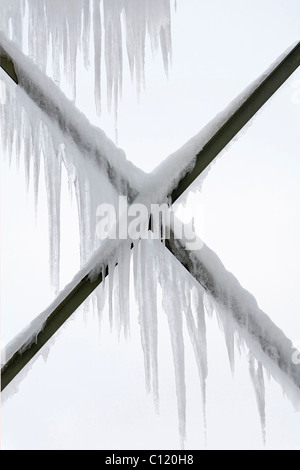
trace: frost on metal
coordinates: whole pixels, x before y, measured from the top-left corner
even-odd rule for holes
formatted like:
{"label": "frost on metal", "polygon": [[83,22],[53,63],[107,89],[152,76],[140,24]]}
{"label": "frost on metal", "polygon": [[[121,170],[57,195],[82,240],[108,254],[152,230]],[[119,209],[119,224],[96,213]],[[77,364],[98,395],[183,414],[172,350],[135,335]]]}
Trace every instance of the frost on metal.
{"label": "frost on metal", "polygon": [[[135,294],[139,310],[141,345],[144,357],[146,390],[153,394],[155,409],[159,409],[159,369],[157,349],[158,329],[157,289],[159,284],[162,291],[163,306],[168,322],[173,358],[180,441],[183,447],[186,437],[186,406],[185,351],[183,327],[185,321],[197,365],[202,396],[203,424],[206,429],[206,381],[208,373],[206,335],[206,314],[217,313],[224,334],[231,368],[234,368],[234,340],[236,336],[250,349],[249,370],[255,392],[263,434],[265,439],[265,419],[264,368],[271,373],[288,393],[289,384],[278,376],[257,345],[260,330],[254,328],[249,338],[250,321],[259,317],[260,325],[268,331],[281,350],[288,351],[290,347],[279,330],[269,326],[270,322],[263,316],[252,296],[241,288],[236,279],[226,271],[214,254],[207,248],[190,257],[192,273],[204,274],[199,284],[187,274],[176,260],[169,257],[162,242],[149,239],[136,242],[133,251],[128,241],[100,244],[95,235],[95,216],[97,206],[102,202],[116,203],[117,196],[128,192],[120,175],[128,175],[130,186],[135,189],[137,200],[146,204],[165,201],[170,191],[178,182],[182,175],[193,168],[196,154],[264,78],[264,74],[241,95],[221,114],[181,149],[167,159],[148,177],[128,163],[123,152],[115,147],[100,130],[95,131],[67,100],[60,96],[60,108],[51,84],[44,91],[51,99],[45,102],[46,110],[54,101],[55,107],[49,112],[40,111],[24,91],[34,90],[33,83],[45,86],[39,74],[31,71],[27,61],[21,58],[17,65],[23,89],[10,84],[2,73],[5,92],[1,102],[1,139],[6,154],[24,155],[26,181],[33,180],[35,199],[37,205],[41,160],[44,164],[49,214],[51,278],[57,290],[59,285],[60,197],[62,164],[67,170],[70,186],[75,189],[80,230],[82,270],[67,288],[68,293],[82,277],[94,269],[95,273],[109,266],[108,294],[110,325],[127,336],[130,330],[129,295],[130,261],[133,256]],[[90,64],[90,42],[93,35],[95,71],[95,93],[97,109],[101,107],[100,71],[102,49],[106,66],[108,103],[117,106],[122,87],[123,45],[124,30],[130,70],[140,90],[144,82],[145,37],[148,30],[153,50],[161,49],[166,72],[168,70],[171,52],[170,27],[170,9],[168,1],[125,0],[80,1],[72,3],[72,9],[66,9],[67,2],[48,2],[41,0],[36,2],[6,2],[1,28],[20,46],[27,42],[27,50],[41,69],[45,70],[51,55],[54,80],[59,83],[63,61],[70,78],[74,96],[76,89],[76,57],[79,47],[83,51],[85,66]],[[7,359],[23,345],[27,346],[34,341],[51,311],[51,306],[7,347]],[[73,132],[74,126],[86,133],[91,143],[89,147],[79,145]],[[95,292],[100,317],[104,301],[104,288]],[[199,266],[210,267],[214,283],[203,282],[208,270],[199,271]],[[120,169],[118,174],[113,172],[113,163]],[[30,29],[38,33],[29,37]],[[55,303],[64,297],[63,291]],[[28,23],[22,21],[24,14]]]}
{"label": "frost on metal", "polygon": [[[159,382],[160,377],[158,349],[158,341],[160,318],[160,310],[158,302],[158,285],[162,294],[162,306],[166,315],[172,352],[178,415],[178,425],[181,447],[185,446],[187,425],[186,418],[186,342],[190,340],[199,377],[199,398],[202,404],[202,421],[204,434],[206,439],[206,384],[209,371],[207,352],[206,323],[214,314],[217,318],[228,350],[229,365],[233,371],[235,358],[235,342],[239,351],[245,350],[249,352],[249,371],[255,394],[264,442],[266,437],[265,391],[264,376],[272,376],[295,406],[299,408],[299,390],[268,355],[261,350],[259,343],[263,331],[275,341],[276,347],[282,356],[280,360],[287,360],[285,355],[291,349],[284,335],[258,307],[254,299],[223,266],[214,253],[204,246],[191,260],[200,278],[203,273],[202,285],[187,272],[176,259],[167,252],[163,243],[159,240],[152,240],[149,232],[149,239],[136,241],[132,250],[127,239],[120,244],[115,243],[112,251],[107,251],[105,263],[109,262],[109,275],[107,281],[95,291],[97,301],[96,305],[100,322],[103,315],[103,307],[107,302],[111,328],[116,329],[119,335],[129,336],[130,328],[130,321],[138,321],[144,362],[146,391],[153,395],[155,409],[159,412]],[[89,272],[98,256],[94,254],[93,260],[86,264],[66,289],[60,293],[54,304],[44,312],[26,329],[7,346],[6,355],[8,360],[23,344],[25,350],[35,340],[52,310],[76,285],[81,278]],[[139,312],[137,318],[133,318],[129,308],[131,263],[133,267],[134,290]],[[5,392],[6,397],[15,392],[18,381],[23,379],[32,365],[32,361],[17,378],[7,388]],[[210,285],[207,267],[209,266],[217,279]],[[256,318],[261,324],[252,321]],[[188,337],[183,333],[186,328]],[[201,262],[202,271],[198,269]],[[252,325],[250,333],[248,325]]]}
{"label": "frost on metal", "polygon": [[[81,244],[80,249],[82,263],[86,262],[91,253],[98,246],[99,240],[93,235],[95,222],[94,216],[97,206],[102,202],[114,203],[117,197],[117,192],[96,162],[91,159],[87,152],[80,151],[68,135],[63,135],[54,119],[50,119],[26,94],[22,89],[9,82],[5,74],[1,73],[1,80],[7,84],[5,105],[0,105],[1,124],[1,141],[3,152],[10,157],[14,156],[18,168],[20,156],[24,159],[25,175],[27,187],[31,181],[33,187],[35,207],[37,207],[41,164],[43,161],[47,196],[49,224],[50,268],[51,282],[57,292],[59,288],[60,236],[61,174],[63,165],[67,170],[70,191],[75,193],[78,211],[78,218]],[[98,189],[92,191],[91,186]]]}
{"label": "frost on metal", "polygon": [[123,68],[126,54],[132,78],[135,82],[138,94],[145,83],[145,59],[146,43],[149,38],[153,53],[160,51],[166,75],[168,72],[172,55],[171,36],[171,13],[170,0],[78,0],[71,2],[67,0],[28,0],[7,0],[1,7],[0,30],[4,32],[7,38],[11,39],[27,54],[32,57],[37,65],[44,71],[48,71],[55,82],[59,84],[63,74],[67,77],[72,91],[71,96],[76,99],[76,62],[79,51],[82,52],[85,67],[93,69],[96,110],[100,113],[101,107],[101,88],[104,76],[101,69],[105,63],[107,98],[108,107],[113,106],[116,113],[122,89]]}

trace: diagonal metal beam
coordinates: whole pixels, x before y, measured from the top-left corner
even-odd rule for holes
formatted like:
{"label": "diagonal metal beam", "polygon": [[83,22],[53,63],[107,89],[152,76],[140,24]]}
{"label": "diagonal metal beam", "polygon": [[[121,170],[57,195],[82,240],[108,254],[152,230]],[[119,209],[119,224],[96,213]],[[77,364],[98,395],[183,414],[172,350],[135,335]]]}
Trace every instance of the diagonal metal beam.
{"label": "diagonal metal beam", "polygon": [[18,86],[18,78],[15,69],[13,61],[7,56],[1,46],[0,47],[0,66],[10,77]]}
{"label": "diagonal metal beam", "polygon": [[196,162],[192,171],[184,174],[178,183],[178,186],[172,190],[169,196],[172,202],[179,198],[183,193],[212,161],[250,120],[292,74],[300,66],[300,42],[298,42],[289,53],[265,79],[245,101],[241,105],[235,112],[211,138],[196,156]]}
{"label": "diagonal metal beam", "polygon": [[[217,305],[227,312],[231,313],[234,328],[240,333],[250,349],[259,349],[259,360],[270,372],[278,382],[282,383],[284,387],[288,378],[293,388],[300,392],[300,365],[292,363],[292,355],[295,348],[292,343],[268,316],[259,308],[255,299],[249,292],[240,285],[238,281],[231,273],[227,271],[218,257],[205,243],[199,251],[191,251],[187,249],[183,241],[175,238],[172,231],[170,238],[165,241],[165,246],[214,299]],[[286,392],[292,394],[289,388]]]}
{"label": "diagonal metal beam", "polygon": [[[169,194],[173,203],[209,164],[215,157],[275,92],[295,70],[300,64],[300,44],[299,42],[267,76],[255,89],[248,97],[225,122],[222,127],[217,130],[197,155],[196,163],[192,171],[186,171],[180,179],[178,184]],[[90,282],[89,275],[80,281],[76,286],[61,302],[53,311],[54,317],[60,318],[53,323],[53,328],[44,324],[41,332],[37,336],[36,341],[29,344],[22,345],[3,367],[1,371],[2,382],[1,386],[3,390],[7,385],[34,356],[36,353],[74,311],[87,297],[102,280],[102,273],[91,283],[90,289],[86,289],[86,283]],[[169,248],[174,254],[180,258],[179,254],[175,251],[175,247],[170,246]],[[184,262],[184,254],[181,258],[182,263],[189,270],[189,265]],[[264,352],[275,362],[266,349]],[[278,360],[277,364],[280,369],[282,361]],[[49,334],[41,334],[49,328]],[[197,276],[190,268],[192,275]],[[286,373],[286,368],[282,368],[283,372]],[[210,293],[214,296],[214,290]],[[295,385],[299,388],[299,382]],[[208,290],[209,285],[205,286]]]}
{"label": "diagonal metal beam", "polygon": [[[57,125],[61,132],[73,141],[77,148],[96,164],[107,176],[110,182],[119,193],[120,187],[131,203],[141,189],[136,187],[144,172],[127,160],[123,151],[115,146],[113,142],[109,140],[101,129],[91,124],[88,120],[63,93],[47,75],[42,73],[34,63],[20,51],[0,32],[0,66],[7,74],[50,119]],[[105,135],[105,149],[101,146]],[[126,174],[124,170],[126,166]]]}
{"label": "diagonal metal beam", "polygon": [[74,312],[104,279],[102,273],[93,281],[90,280],[88,275],[82,278],[78,284],[72,289],[52,311],[46,319],[45,322],[42,322],[40,330],[37,335],[34,342],[31,343],[29,348],[26,348],[26,343],[18,353],[13,355],[11,359],[5,364],[1,370],[1,391],[5,388],[23,368],[39,351],[67,320]]}

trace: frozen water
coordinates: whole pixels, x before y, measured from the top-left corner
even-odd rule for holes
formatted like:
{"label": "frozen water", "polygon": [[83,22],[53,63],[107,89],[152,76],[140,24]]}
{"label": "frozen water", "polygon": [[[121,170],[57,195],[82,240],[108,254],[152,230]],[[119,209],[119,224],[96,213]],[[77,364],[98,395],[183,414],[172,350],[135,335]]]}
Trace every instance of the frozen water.
{"label": "frozen water", "polygon": [[[216,312],[227,343],[225,328],[230,332],[230,338],[236,337],[238,341],[244,343],[250,352],[249,369],[254,388],[262,429],[263,437],[265,441],[265,403],[262,364],[281,385],[287,395],[299,402],[299,390],[296,394],[287,376],[278,374],[275,365],[271,363],[270,358],[261,351],[258,345],[262,329],[273,337],[275,354],[275,347],[284,354],[287,346],[283,335],[258,308],[252,296],[241,287],[231,274],[226,272],[214,254],[205,246],[200,250],[203,267],[203,279],[196,261],[195,265],[203,285],[197,283],[182,267],[178,261],[166,252],[164,244],[158,240],[152,240],[150,235],[148,240],[137,241],[132,251],[126,239],[120,244],[115,243],[112,253],[107,247],[102,247],[102,254],[110,266],[109,285],[110,321],[120,336],[121,330],[127,337],[129,330],[129,317],[128,308],[130,259],[133,251],[133,264],[136,299],[139,307],[139,320],[141,343],[144,357],[146,390],[153,394],[155,409],[159,410],[159,375],[157,349],[158,328],[157,307],[157,283],[161,287],[163,305],[167,318],[172,349],[177,400],[179,431],[181,446],[184,447],[186,436],[186,414],[185,345],[183,331],[183,324],[185,320],[199,374],[202,401],[204,430],[206,434],[206,380],[208,376],[205,311],[209,314],[212,310]],[[21,346],[25,347],[35,340],[37,334],[42,328],[49,314],[91,269],[98,257],[96,252],[93,258],[78,274],[69,286],[59,295],[58,299],[9,345],[6,352],[7,360]],[[244,321],[251,323],[256,314],[261,320],[261,330],[252,329],[251,336],[245,327]],[[205,264],[216,273],[215,284],[210,286],[205,277]],[[206,290],[210,298],[203,295]],[[233,350],[230,358],[233,362]]]}
{"label": "frozen water", "polygon": [[[63,75],[68,78],[72,99],[76,99],[76,71],[78,51],[82,51],[84,64],[87,69],[93,64],[95,91],[95,102],[97,113],[101,112],[101,87],[104,83],[101,68],[101,58],[103,53],[105,65],[107,97],[108,108],[113,107],[115,115],[122,92],[122,79],[125,55],[127,55],[131,74],[139,93],[145,82],[145,46],[148,35],[150,40],[153,52],[161,51],[165,72],[168,73],[172,53],[171,36],[171,21],[170,0],[76,0],[71,7],[69,0],[54,0],[50,2],[45,0],[27,1],[7,0],[2,6],[2,12],[0,20],[0,30],[34,60],[41,69],[48,72],[57,84]],[[93,49],[94,59],[90,57]]]}
{"label": "frozen water", "polygon": [[[100,241],[96,236],[96,223],[95,216],[98,205],[103,202],[115,204],[118,194],[96,162],[91,160],[90,156],[78,149],[70,135],[62,134],[55,120],[50,119],[27,95],[22,89],[9,82],[5,74],[1,72],[1,79],[6,85],[6,104],[0,106],[2,146],[5,154],[11,158],[13,146],[15,149],[16,158],[19,159],[20,153],[24,156],[25,177],[28,186],[32,177],[35,205],[37,205],[41,161],[44,167],[45,180],[48,202],[49,228],[50,263],[51,282],[57,292],[59,288],[60,200],[61,169],[63,165],[67,170],[70,188],[74,189],[77,204],[81,246],[80,245],[81,263],[85,263]],[[103,140],[102,148],[104,152],[105,145]],[[112,147],[112,153],[118,150]]]}
{"label": "frozen water", "polygon": [[249,359],[249,369],[251,378],[255,393],[257,404],[258,409],[261,423],[262,433],[264,444],[266,441],[266,426],[265,403],[265,390],[263,370],[262,364],[258,361],[256,366],[255,361],[250,352]]}
{"label": "frozen water", "polygon": [[[206,246],[191,259],[194,271],[204,275],[206,270],[199,270],[199,264],[212,270],[213,280],[211,285],[200,278],[203,287],[186,279],[186,273],[173,262],[161,263],[164,247],[159,241],[142,240],[134,245],[135,294],[139,307],[139,319],[142,349],[144,354],[146,388],[153,393],[156,410],[159,405],[159,381],[157,353],[157,281],[163,292],[163,305],[168,321],[173,357],[180,440],[183,448],[186,436],[185,347],[183,337],[183,322],[185,317],[199,373],[205,426],[206,381],[208,370],[207,363],[204,289],[210,293],[212,306],[217,313],[224,333],[232,371],[234,363],[234,338],[237,333],[244,339],[258,362],[257,366],[250,355],[250,374],[254,386],[264,437],[265,433],[264,388],[262,362],[257,342],[262,330],[268,330],[274,341],[274,351],[268,352],[275,356],[279,350],[288,351],[290,346],[281,333],[259,310],[255,301],[224,268]],[[51,260],[51,279],[58,289],[59,263],[59,205],[61,165],[66,165],[71,186],[75,186],[81,234],[81,264],[90,260],[57,300],[61,301],[83,276],[94,269],[94,274],[110,266],[109,294],[111,326],[115,325],[119,334],[123,331],[126,337],[129,331],[129,284],[130,246],[127,241],[120,243],[105,243],[98,249],[93,215],[99,202],[107,201],[115,202],[117,193],[127,194],[119,174],[113,174],[114,188],[109,180],[107,169],[86,156],[88,148],[75,146],[71,115],[76,114],[75,124],[91,135],[91,131],[83,117],[79,116],[67,101],[63,101],[62,112],[45,116],[23,91],[9,85],[5,105],[1,107],[1,121],[5,121],[3,128],[3,142],[9,156],[14,142],[17,150],[24,147],[26,179],[28,183],[33,172],[35,199],[37,203],[41,157],[45,168],[50,226]],[[122,29],[121,12],[125,15],[128,58],[132,75],[141,89],[144,83],[144,55],[146,30],[151,31],[153,50],[158,48],[157,30],[166,71],[170,60],[169,12],[166,8],[168,2],[147,2],[143,5],[156,5],[157,10],[162,9],[164,20],[159,28],[144,18],[142,2],[124,3],[120,0],[113,3],[103,0],[103,16],[108,102],[117,106],[122,87]],[[252,87],[244,93],[189,143],[162,164],[147,181],[137,170],[131,178],[137,193],[144,187],[137,200],[148,203],[165,201],[170,190],[185,172],[193,167],[195,155],[260,81],[256,81]],[[90,38],[91,18],[90,3],[78,2],[67,24],[63,20],[66,14],[62,8],[61,18],[51,17],[50,26],[53,58],[57,49],[62,51],[75,96],[77,41],[83,27],[85,38],[82,43],[85,66],[89,65],[88,44]],[[21,346],[29,345],[36,337],[52,309],[53,305],[27,328],[8,348],[8,358]],[[93,134],[93,149],[98,148],[101,158],[109,162],[109,154],[111,150],[120,165],[120,173],[128,173],[128,165],[123,156],[99,131],[96,139]],[[29,47],[41,68],[45,69],[47,60],[40,56],[48,43],[46,27],[38,44],[34,36],[30,38]],[[39,28],[37,11],[30,10],[32,4],[23,2],[21,12],[27,8],[30,28]],[[24,60],[17,64],[21,81],[29,91],[33,82],[21,73],[21,66],[29,73]],[[48,24],[53,11],[40,2],[41,9],[39,13],[42,23]],[[94,2],[93,11],[94,30],[102,24],[99,2]],[[98,72],[100,78],[100,59],[101,44],[94,37]],[[60,120],[63,115],[66,133],[63,137],[55,122]],[[98,110],[101,105],[101,89],[96,83],[95,93]],[[252,327],[249,339],[249,324],[260,317],[261,330]],[[54,73],[57,82],[61,73],[60,66],[57,62]],[[132,36],[132,31],[138,29],[140,36],[139,44]],[[272,375],[274,370],[266,360],[263,365],[270,368]],[[47,91],[53,100],[54,94],[49,86]],[[171,182],[168,188],[164,184],[167,179]],[[38,73],[33,77],[40,84]],[[138,14],[138,24],[132,11]],[[118,26],[112,31],[112,22]],[[115,59],[109,62],[110,53]],[[19,138],[23,129],[23,140]],[[118,54],[113,54],[117,46]],[[234,317],[235,323],[229,318]]]}

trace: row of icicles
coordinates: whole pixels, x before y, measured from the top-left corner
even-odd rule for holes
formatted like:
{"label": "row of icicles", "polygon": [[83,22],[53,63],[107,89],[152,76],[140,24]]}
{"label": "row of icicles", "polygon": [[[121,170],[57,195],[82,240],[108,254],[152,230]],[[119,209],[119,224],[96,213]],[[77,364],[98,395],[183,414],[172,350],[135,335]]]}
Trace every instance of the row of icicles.
{"label": "row of icicles", "polygon": [[[184,318],[193,349],[198,370],[202,400],[202,408],[205,438],[206,440],[206,382],[208,373],[205,314],[216,312],[224,333],[232,368],[234,358],[229,346],[234,332],[234,326],[229,323],[224,324],[224,315],[220,315],[220,307],[187,272],[165,253],[163,244],[156,240],[141,240],[135,244],[134,250],[130,250],[130,243],[124,245],[110,264],[108,281],[109,313],[111,325],[127,336],[130,328],[129,286],[131,257],[133,260],[134,282],[136,300],[139,308],[139,321],[142,347],[144,357],[146,389],[152,393],[156,410],[159,408],[159,380],[157,347],[158,331],[157,286],[161,286],[163,305],[168,320],[174,364],[180,439],[183,448],[186,437],[186,410],[185,355],[183,324]],[[16,87],[11,87],[7,80],[5,104],[0,106],[1,116],[1,137],[4,153],[11,159],[13,154],[17,160],[23,154],[26,181],[28,186],[32,174],[35,206],[38,202],[38,192],[41,163],[44,167],[46,188],[48,199],[51,280],[58,292],[59,288],[61,174],[63,165],[68,173],[70,186],[74,187],[78,211],[81,251],[81,264],[85,263],[93,252],[99,245],[96,235],[96,225],[92,214],[96,213],[97,206],[102,202],[117,203],[117,192],[94,165],[89,166],[87,159],[82,166],[82,157],[71,141],[61,139],[49,120],[45,123],[42,112]],[[249,354],[249,369],[256,396],[264,441],[265,439],[265,404],[263,367]],[[94,294],[100,318],[105,303],[104,286],[100,286]],[[99,178],[101,178],[101,191],[99,191]],[[167,262],[161,263],[162,256]],[[114,267],[117,260],[119,267]]]}
{"label": "row of icicles", "polygon": [[[52,69],[51,74],[54,81],[59,84],[63,74],[69,78],[72,99],[76,99],[76,63],[78,53],[81,49],[85,67],[91,67],[94,73],[94,90],[96,111],[101,113],[101,84],[103,79],[102,62],[104,57],[107,88],[107,101],[109,109],[113,108],[116,115],[122,89],[124,57],[124,43],[132,78],[135,80],[138,94],[145,85],[145,62],[146,40],[148,36],[153,53],[160,50],[166,75],[169,69],[172,54],[171,33],[171,0],[75,0],[70,10],[68,1],[57,0],[19,1],[7,0],[3,6],[0,21],[0,29],[31,57],[40,68],[45,71],[51,54]],[[111,263],[108,289],[110,322],[120,333],[128,334],[130,326],[129,317],[129,277],[130,261],[133,257],[136,300],[139,308],[139,321],[145,368],[146,391],[153,393],[156,411],[159,407],[159,380],[157,346],[158,330],[157,287],[159,283],[162,291],[163,307],[167,316],[172,347],[175,375],[180,441],[183,448],[186,437],[186,398],[183,320],[185,319],[197,366],[200,383],[204,429],[206,436],[206,382],[208,373],[205,316],[205,312],[217,311],[218,307],[199,285],[169,258],[167,263],[161,263],[163,245],[157,241],[137,241],[134,251],[126,244],[118,254],[118,267]],[[94,213],[101,202],[115,203],[119,195],[103,175],[84,159],[84,165],[80,153],[73,143],[62,138],[49,121],[45,122],[41,111],[7,81],[4,104],[0,104],[1,118],[1,140],[4,152],[10,159],[14,154],[17,162],[21,154],[24,159],[25,176],[28,187],[31,178],[33,182],[35,208],[38,203],[38,193],[41,164],[44,168],[49,219],[50,275],[55,292],[59,292],[60,252],[60,216],[62,167],[66,167],[70,186],[75,193],[78,212],[81,264],[85,263],[99,244],[95,231]],[[251,378],[254,385],[264,439],[265,429],[264,376],[262,366],[250,356],[249,364]],[[100,316],[104,303],[104,287],[100,286],[94,293]],[[227,323],[224,329],[225,337],[229,333]]]}
{"label": "row of icicles", "polygon": [[[127,56],[131,77],[135,82],[138,95],[145,84],[145,62],[148,37],[153,55],[160,51],[165,71],[168,75],[172,54],[171,27],[171,11],[170,0],[77,0],[72,3],[72,9],[68,0],[39,0],[35,1],[25,0],[6,0],[1,8],[0,29],[8,38],[12,39],[25,54],[30,56],[44,72],[51,63],[51,71],[47,70],[55,82],[59,85],[63,76],[67,78],[71,92],[70,97],[76,100],[77,58],[81,50],[84,67],[94,73],[94,91],[96,111],[101,114],[101,91],[104,74],[106,75],[106,90],[108,111],[113,108],[116,117],[119,102],[122,92],[123,71],[125,58]],[[104,64],[106,70],[102,70]]]}

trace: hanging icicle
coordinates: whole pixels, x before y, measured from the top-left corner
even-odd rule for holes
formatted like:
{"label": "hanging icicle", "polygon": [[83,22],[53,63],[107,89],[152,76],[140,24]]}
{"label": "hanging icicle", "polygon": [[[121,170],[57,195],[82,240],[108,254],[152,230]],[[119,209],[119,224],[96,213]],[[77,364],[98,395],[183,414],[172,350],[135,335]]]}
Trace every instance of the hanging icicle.
{"label": "hanging icicle", "polygon": [[[103,82],[101,59],[103,53],[106,72],[107,106],[117,116],[118,103],[122,94],[122,83],[124,58],[127,54],[132,80],[135,81],[138,95],[145,84],[145,67],[146,41],[149,36],[153,54],[160,50],[166,75],[168,72],[172,55],[171,32],[171,13],[170,0],[77,0],[70,5],[70,0],[37,0],[33,2],[28,0],[17,1],[7,0],[2,6],[2,13],[0,19],[0,30],[17,44],[19,48],[32,57],[41,70],[48,72],[58,85],[63,75],[67,78],[71,91],[70,96],[76,100],[76,68],[78,52],[82,51],[84,66],[88,69],[93,63],[95,104],[97,113],[101,113],[101,86]],[[122,49],[126,42],[126,52]],[[90,57],[93,49],[94,59]]]}
{"label": "hanging icicle", "polygon": [[256,400],[260,419],[262,434],[264,444],[266,444],[266,425],[265,402],[265,389],[264,376],[262,364],[254,359],[253,355],[249,352],[249,370],[252,383],[255,393]]}
{"label": "hanging icicle", "polygon": [[[60,240],[61,173],[63,165],[67,172],[70,190],[75,189],[80,237],[80,252],[81,266],[85,263],[101,242],[96,235],[96,213],[98,205],[102,203],[116,204],[118,193],[109,181],[105,172],[83,152],[82,153],[67,135],[62,134],[56,122],[47,117],[40,109],[26,94],[23,90],[11,82],[4,72],[1,76],[1,80],[5,85],[5,101],[0,106],[1,132],[1,142],[4,154],[11,160],[13,154],[18,167],[20,154],[23,154],[25,178],[27,190],[31,181],[34,195],[35,212],[37,211],[40,171],[41,163],[44,167],[49,225],[49,260],[51,284],[57,294],[59,290]],[[103,141],[103,146],[107,145]]]}
{"label": "hanging icicle", "polygon": [[[145,85],[145,61],[146,41],[149,36],[153,54],[160,50],[167,75],[172,57],[170,0],[78,0],[71,5],[68,0],[55,0],[19,1],[10,0],[5,3],[0,20],[0,29],[33,59],[44,72],[51,64],[51,77],[59,84],[63,74],[68,77],[72,96],[76,97],[76,65],[79,49],[82,53],[85,68],[94,67],[95,104],[97,112],[101,112],[101,83],[103,79],[101,65],[105,63],[108,108],[116,114],[122,93],[124,57],[127,53],[130,72],[139,94]],[[169,258],[162,264],[164,245],[158,239],[136,241],[133,251],[130,240],[123,244],[109,262],[109,318],[111,327],[128,337],[130,328],[129,294],[130,264],[133,255],[134,283],[135,295],[139,310],[140,337],[144,358],[146,390],[154,395],[155,410],[159,409],[158,331],[157,293],[159,284],[162,291],[163,305],[168,324],[173,358],[180,441],[183,448],[186,438],[185,341],[183,327],[185,321],[194,353],[200,382],[204,429],[206,436],[206,382],[208,374],[205,313],[216,313],[225,338],[231,370],[234,371],[234,353],[235,339],[239,333],[229,314],[235,309],[230,285],[216,288],[214,300],[206,294],[202,286],[189,278],[180,265]],[[62,134],[58,126],[33,103],[23,91],[13,85],[3,76],[5,95],[0,107],[2,145],[9,158],[15,153],[18,165],[19,154],[23,151],[26,185],[33,179],[34,201],[37,208],[41,163],[44,167],[48,201],[51,280],[56,292],[59,288],[61,174],[63,165],[67,171],[70,189],[75,188],[79,224],[81,265],[85,263],[100,243],[96,235],[96,214],[98,205],[104,202],[116,205],[119,194],[128,194],[123,182],[114,174],[115,188],[108,177],[111,166],[99,167],[91,158],[87,158],[90,148],[79,148],[75,145],[68,116],[64,122],[66,134]],[[256,397],[264,442],[265,438],[265,395],[263,367],[250,354],[249,369]],[[112,146],[100,132],[95,139],[100,148],[95,154],[112,153],[122,169],[121,151]],[[103,307],[104,287],[96,293],[99,316]],[[140,182],[134,181],[138,193],[142,186],[143,175],[139,174]],[[79,121],[79,128],[86,126],[85,121]],[[178,164],[172,166],[177,177]],[[91,59],[91,49],[95,55]]]}

